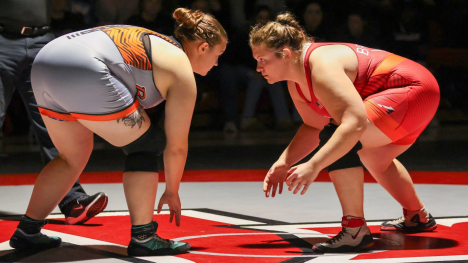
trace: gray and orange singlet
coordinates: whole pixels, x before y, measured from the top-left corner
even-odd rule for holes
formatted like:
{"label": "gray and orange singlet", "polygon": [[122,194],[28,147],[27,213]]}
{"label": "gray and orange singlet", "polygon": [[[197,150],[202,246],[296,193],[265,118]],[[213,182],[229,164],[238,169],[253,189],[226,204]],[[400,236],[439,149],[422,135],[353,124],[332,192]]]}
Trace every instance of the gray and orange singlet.
{"label": "gray and orange singlet", "polygon": [[311,98],[311,102],[306,99],[297,82],[296,87],[299,94],[311,109],[323,116],[332,117],[323,105],[315,96],[313,92],[309,62],[310,55],[316,48],[326,45],[346,45],[354,51],[358,60],[358,73],[353,84],[363,100],[366,108],[368,119],[393,141],[393,144],[404,145],[413,144],[434,116],[438,106],[440,97],[439,87],[435,78],[427,69],[415,62],[385,51],[347,43],[312,43],[304,53],[304,65]]}
{"label": "gray and orange singlet", "polygon": [[144,35],[155,35],[182,49],[182,45],[173,38],[139,27],[120,25],[93,28],[64,35],[52,41],[43,48],[37,56],[32,67],[31,78],[34,94],[41,114],[58,120],[73,121],[80,119],[96,121],[107,121],[119,119],[127,116],[136,110],[140,105],[144,108],[151,108],[162,102],[163,98],[154,84],[152,69],[149,41],[144,42]]}

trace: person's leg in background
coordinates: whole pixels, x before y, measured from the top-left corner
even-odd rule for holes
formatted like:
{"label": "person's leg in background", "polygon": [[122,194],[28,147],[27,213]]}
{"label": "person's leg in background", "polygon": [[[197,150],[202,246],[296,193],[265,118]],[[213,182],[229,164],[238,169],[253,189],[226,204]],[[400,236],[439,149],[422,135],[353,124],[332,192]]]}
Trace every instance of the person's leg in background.
{"label": "person's leg in background", "polygon": [[265,126],[260,122],[259,122],[255,116],[256,108],[264,87],[264,81],[262,76],[256,74],[259,74],[245,67],[240,68],[242,75],[247,81],[245,98],[245,102],[242,114],[242,117],[240,125],[241,130],[264,130]]}
{"label": "person's leg in background", "polygon": [[273,106],[275,116],[276,126],[275,124],[276,129],[281,130],[288,130],[293,129],[294,125],[292,121],[290,113],[289,113],[283,89],[284,82],[279,82],[266,86],[269,93]]}
{"label": "person's leg in background", "polygon": [[[54,38],[52,34],[46,34],[46,35],[29,38],[25,38],[26,44],[26,48],[27,60],[18,64],[19,79],[18,80],[18,91],[24,103],[27,110],[33,132],[38,142],[40,151],[44,164],[48,163],[58,155],[58,152],[51,140],[39,112],[32,88],[30,78],[32,62],[41,48]],[[107,197],[104,192],[99,192],[91,196],[87,195],[80,183],[78,179],[59,204],[59,208],[66,218],[65,224],[78,224],[83,223],[96,215],[100,212],[104,210],[107,204]],[[87,213],[90,209],[93,213]]]}
{"label": "person's leg in background", "polygon": [[238,67],[234,65],[224,64],[219,65],[220,83],[220,93],[222,109],[224,117],[225,124],[223,129],[226,134],[237,134],[238,109],[237,101],[238,97],[238,90],[239,80]]}

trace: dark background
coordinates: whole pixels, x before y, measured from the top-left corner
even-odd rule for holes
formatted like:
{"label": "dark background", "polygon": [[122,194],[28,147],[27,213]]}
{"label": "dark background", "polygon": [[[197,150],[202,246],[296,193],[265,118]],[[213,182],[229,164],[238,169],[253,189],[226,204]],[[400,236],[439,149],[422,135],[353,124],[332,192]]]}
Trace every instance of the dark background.
{"label": "dark background", "polygon": [[[220,65],[241,64],[253,70],[255,64],[246,41],[249,28],[262,10],[268,10],[273,19],[278,12],[291,11],[308,33],[318,41],[354,43],[390,51],[414,60],[427,67],[438,80],[441,92],[441,99],[438,111],[433,121],[421,137],[400,159],[409,170],[421,170],[468,171],[468,155],[466,149],[468,145],[468,87],[468,0],[387,0],[383,1],[355,0],[304,1],[298,0],[269,1],[207,0],[147,0],[143,1],[93,0],[55,0],[54,7],[53,31],[58,36],[73,31],[105,24],[130,24],[145,27],[168,35],[172,34],[174,24],[171,14],[179,6],[197,9],[213,14],[223,25],[230,36],[227,50],[220,60]],[[300,124],[300,119],[292,117],[293,126],[279,130],[275,124],[271,102],[268,93],[264,90],[257,105],[256,117],[267,129],[260,131],[239,131],[225,136],[190,137],[196,141],[196,146],[190,146],[187,169],[268,169],[280,154]],[[25,108],[17,93],[10,105],[0,141],[0,173],[37,172],[43,167],[30,130]],[[197,76],[198,98],[193,120],[191,134],[218,132],[222,134],[226,120],[222,108],[223,101],[226,97],[220,85],[218,69],[214,68],[205,78]],[[94,151],[86,171],[105,171],[121,170],[124,154],[96,137],[97,142],[104,146]],[[245,87],[239,86],[234,100],[240,109],[236,111],[240,117],[244,103]],[[156,109],[151,109],[147,113],[156,121],[162,113]],[[289,111],[294,112],[293,105],[285,90]],[[310,20],[317,19],[321,21],[317,26],[311,25]],[[262,134],[262,143],[258,143],[258,133]],[[316,13],[308,16],[306,12],[313,9]],[[320,8],[320,14],[314,9],[312,5]]]}

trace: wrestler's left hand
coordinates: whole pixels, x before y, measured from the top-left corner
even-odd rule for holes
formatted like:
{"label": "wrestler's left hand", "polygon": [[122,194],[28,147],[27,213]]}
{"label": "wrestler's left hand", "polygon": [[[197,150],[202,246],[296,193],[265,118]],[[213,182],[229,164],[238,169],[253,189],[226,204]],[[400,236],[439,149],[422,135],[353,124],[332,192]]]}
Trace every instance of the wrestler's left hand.
{"label": "wrestler's left hand", "polygon": [[158,213],[160,213],[162,208],[165,203],[169,206],[170,214],[170,218],[169,222],[172,223],[172,221],[175,214],[176,222],[176,226],[180,226],[181,214],[181,204],[179,196],[177,192],[176,193],[172,193],[165,191],[163,195],[161,197],[158,206]]}
{"label": "wrestler's left hand", "polygon": [[314,166],[308,162],[291,167],[288,172],[288,176],[285,183],[289,186],[287,190],[292,191],[294,188],[294,194],[296,194],[300,191],[302,187],[301,195],[305,194],[309,187],[311,183],[315,180],[318,175],[319,171],[318,169],[314,169]]}

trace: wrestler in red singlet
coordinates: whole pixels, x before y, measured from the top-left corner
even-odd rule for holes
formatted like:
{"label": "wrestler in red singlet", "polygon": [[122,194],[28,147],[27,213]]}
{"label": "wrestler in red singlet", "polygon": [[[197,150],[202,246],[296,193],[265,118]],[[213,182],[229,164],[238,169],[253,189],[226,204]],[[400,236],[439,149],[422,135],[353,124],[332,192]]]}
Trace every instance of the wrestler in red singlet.
{"label": "wrestler in red singlet", "polygon": [[308,48],[305,55],[304,64],[311,97],[310,103],[304,96],[298,84],[296,84],[297,91],[307,104],[315,111],[324,116],[331,117],[320,101],[318,101],[313,92],[309,62],[310,55],[316,48],[326,45],[346,45],[354,51],[358,60],[358,73],[353,84],[363,100],[365,104],[368,119],[392,140],[393,144],[402,145],[412,144],[427,126],[436,112],[440,96],[439,88],[436,80],[428,70],[416,62],[379,49],[373,49],[354,44],[342,43],[313,43]]}

